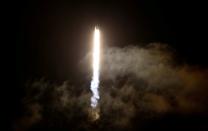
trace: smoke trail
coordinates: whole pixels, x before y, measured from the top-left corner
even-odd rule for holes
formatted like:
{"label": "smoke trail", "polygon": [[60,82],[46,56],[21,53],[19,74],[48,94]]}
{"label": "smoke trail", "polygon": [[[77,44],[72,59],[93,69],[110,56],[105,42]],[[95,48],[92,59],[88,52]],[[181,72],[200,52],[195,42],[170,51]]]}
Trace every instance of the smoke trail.
{"label": "smoke trail", "polygon": [[99,91],[98,93],[99,83],[99,69],[100,53],[100,33],[99,29],[95,28],[94,33],[93,49],[93,74],[91,84],[91,90],[93,94],[91,98],[91,106],[94,108],[98,107],[97,106],[98,101],[99,97]]}

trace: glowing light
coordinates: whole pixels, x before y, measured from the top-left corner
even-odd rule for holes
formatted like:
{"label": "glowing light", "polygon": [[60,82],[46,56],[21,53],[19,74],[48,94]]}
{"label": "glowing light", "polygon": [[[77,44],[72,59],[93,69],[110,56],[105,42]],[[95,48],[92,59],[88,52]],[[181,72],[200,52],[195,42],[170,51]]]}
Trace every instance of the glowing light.
{"label": "glowing light", "polygon": [[99,71],[100,55],[100,33],[99,29],[95,28],[94,32],[93,47],[93,74],[91,83],[91,87],[90,88],[93,94],[91,98],[91,107],[96,108],[98,103],[99,98],[100,98],[98,89],[99,87]]}

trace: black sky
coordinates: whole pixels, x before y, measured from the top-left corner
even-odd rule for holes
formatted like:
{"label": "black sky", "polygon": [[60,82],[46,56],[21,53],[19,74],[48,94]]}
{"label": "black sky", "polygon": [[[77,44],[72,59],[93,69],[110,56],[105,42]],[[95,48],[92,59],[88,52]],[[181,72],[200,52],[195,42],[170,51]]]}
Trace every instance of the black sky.
{"label": "black sky", "polygon": [[[18,105],[23,93],[22,88],[26,81],[33,79],[44,77],[48,79],[57,81],[68,80],[73,80],[77,78],[75,73],[78,68],[79,61],[90,51],[90,43],[94,26],[98,25],[102,31],[103,37],[103,43],[110,46],[121,46],[147,44],[153,42],[165,43],[174,49],[178,59],[183,61],[191,65],[207,66],[206,56],[208,55],[206,45],[206,38],[204,33],[206,25],[204,21],[207,17],[202,3],[196,2],[173,0],[169,1],[157,0],[141,0],[135,1],[131,0],[127,1],[103,1],[90,1],[86,2],[74,1],[62,1],[38,0],[22,1],[24,0],[16,2],[15,15],[15,22],[17,27],[15,31],[16,35],[16,56],[17,86],[12,88],[20,94],[15,96]],[[14,116],[18,113],[19,106],[14,107],[18,110],[14,114]]]}
{"label": "black sky", "polygon": [[[108,45],[123,46],[130,44],[135,44],[156,42],[167,43],[179,53],[181,58],[192,64],[198,64],[203,65],[207,64],[204,58],[206,54],[206,45],[203,40],[205,40],[203,33],[204,27],[203,21],[205,17],[202,7],[197,3],[193,2],[169,1],[145,1],[129,1],[101,2],[96,1],[87,2],[67,1],[61,2],[55,1],[23,1],[17,4],[18,12],[17,17],[18,22],[17,35],[17,57],[18,69],[22,77],[29,77],[45,75],[52,78],[57,76],[60,78],[65,79],[64,73],[68,67],[74,66],[71,62],[72,61],[83,56],[89,49],[92,28],[96,25],[100,26],[104,36],[104,43]],[[66,61],[70,59],[70,63]]]}

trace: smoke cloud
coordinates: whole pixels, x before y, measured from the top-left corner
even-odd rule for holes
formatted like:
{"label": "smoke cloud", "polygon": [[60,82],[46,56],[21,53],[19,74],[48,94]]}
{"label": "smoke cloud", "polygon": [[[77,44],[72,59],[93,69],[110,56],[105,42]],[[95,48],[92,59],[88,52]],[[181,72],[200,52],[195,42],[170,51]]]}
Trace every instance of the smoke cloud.
{"label": "smoke cloud", "polygon": [[[81,74],[89,77],[89,81],[85,83],[74,84],[67,81],[58,84],[43,80],[35,81],[28,84],[26,90],[26,95],[23,101],[26,111],[28,112],[15,122],[15,130],[38,130],[43,129],[72,130],[131,130],[146,129],[146,123],[163,118],[171,114],[179,114],[183,116],[194,114],[206,113],[208,109],[205,104],[208,99],[207,90],[208,92],[208,83],[206,79],[208,76],[208,70],[177,63],[171,50],[167,45],[155,43],[144,47],[140,47],[132,46],[120,48],[118,47],[106,47],[103,50],[101,59],[100,96],[99,106],[100,110],[100,119],[96,121],[91,121],[90,115],[90,99],[91,93],[89,88],[90,76],[90,66]],[[90,58],[90,53],[81,62],[82,65],[88,65]],[[166,128],[171,128],[171,126]]]}

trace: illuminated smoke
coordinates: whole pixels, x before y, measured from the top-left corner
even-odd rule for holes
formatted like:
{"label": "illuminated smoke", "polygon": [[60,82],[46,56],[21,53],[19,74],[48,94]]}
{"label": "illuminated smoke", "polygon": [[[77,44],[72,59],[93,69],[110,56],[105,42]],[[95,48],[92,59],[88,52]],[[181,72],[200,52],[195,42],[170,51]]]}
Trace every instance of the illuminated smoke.
{"label": "illuminated smoke", "polygon": [[94,33],[93,48],[93,74],[91,84],[91,90],[93,94],[91,98],[91,107],[96,108],[98,103],[98,99],[100,98],[99,95],[99,90],[98,92],[99,84],[99,69],[100,53],[100,33],[99,29],[95,28]]}

